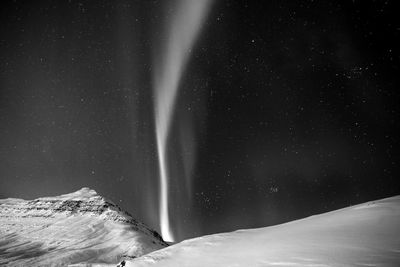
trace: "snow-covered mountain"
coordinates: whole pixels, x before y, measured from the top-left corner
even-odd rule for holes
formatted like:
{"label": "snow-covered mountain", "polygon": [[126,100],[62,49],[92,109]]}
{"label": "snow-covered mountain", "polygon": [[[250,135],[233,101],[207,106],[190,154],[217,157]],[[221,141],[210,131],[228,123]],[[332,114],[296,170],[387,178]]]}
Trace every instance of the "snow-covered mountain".
{"label": "snow-covered mountain", "polygon": [[217,234],[191,239],[151,253],[133,260],[122,262],[119,266],[128,266],[142,267],[146,266],[179,267],[219,267],[223,266],[236,267],[281,266],[291,267],[308,266],[318,267],[375,266],[396,267],[400,266],[400,196],[371,202],[271,227],[237,231],[229,233]]}
{"label": "snow-covered mountain", "polygon": [[28,201],[20,199],[8,199],[0,200],[0,266],[63,266],[71,264],[84,265],[94,263],[111,264],[115,265],[124,258],[134,258],[167,246],[158,233],[132,218],[129,214],[121,210],[118,206],[102,197],[89,188],[83,188],[76,192],[54,197],[46,197]]}
{"label": "snow-covered mountain", "polygon": [[115,266],[119,262],[119,266],[152,267],[163,266],[202,267],[225,266],[239,267],[276,266],[288,266],[292,267],[307,266],[321,267],[332,266],[380,266],[395,267],[400,266],[400,196],[370,202],[280,225],[265,228],[242,230],[229,233],[217,234],[187,240],[169,247],[156,232],[134,219],[112,202],[103,198],[91,189],[84,188],[74,193],[53,197],[46,197],[28,201],[19,199],[8,199],[0,200],[0,266]]}

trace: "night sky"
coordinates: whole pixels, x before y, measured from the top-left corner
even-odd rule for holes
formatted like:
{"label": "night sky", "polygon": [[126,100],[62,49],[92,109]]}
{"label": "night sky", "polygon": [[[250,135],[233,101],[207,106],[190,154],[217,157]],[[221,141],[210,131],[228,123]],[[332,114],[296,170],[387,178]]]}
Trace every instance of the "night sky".
{"label": "night sky", "polygon": [[[170,207],[171,227],[178,240],[211,233],[272,225],[372,200],[400,194],[399,141],[400,21],[394,1],[260,1],[215,0],[190,54],[182,76],[168,141],[168,162],[171,179],[170,190]],[[153,77],[155,67],[154,52],[164,41],[163,28],[175,11],[171,1],[18,1],[2,1],[0,19],[0,198],[15,197],[28,199],[71,192],[87,186],[108,198],[151,227],[159,230],[158,200],[159,190],[157,151],[155,142]]]}

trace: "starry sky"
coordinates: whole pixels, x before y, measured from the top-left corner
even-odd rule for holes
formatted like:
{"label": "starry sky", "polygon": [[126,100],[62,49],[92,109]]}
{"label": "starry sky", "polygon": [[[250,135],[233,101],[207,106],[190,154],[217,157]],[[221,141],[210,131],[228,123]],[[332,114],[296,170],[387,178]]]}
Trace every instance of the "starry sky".
{"label": "starry sky", "polygon": [[[178,240],[211,233],[272,225],[400,193],[399,170],[399,46],[400,25],[394,1],[281,1],[253,1],[215,0],[193,47],[181,80],[168,141],[168,161],[170,176],[170,213],[172,229]],[[157,154],[155,141],[153,76],[155,66],[154,49],[164,42],[162,29],[174,12],[172,1],[74,1],[16,1],[2,1],[0,13],[0,198],[15,197],[28,199],[71,192],[87,186],[113,201],[138,219],[159,231],[158,203],[159,189]]]}

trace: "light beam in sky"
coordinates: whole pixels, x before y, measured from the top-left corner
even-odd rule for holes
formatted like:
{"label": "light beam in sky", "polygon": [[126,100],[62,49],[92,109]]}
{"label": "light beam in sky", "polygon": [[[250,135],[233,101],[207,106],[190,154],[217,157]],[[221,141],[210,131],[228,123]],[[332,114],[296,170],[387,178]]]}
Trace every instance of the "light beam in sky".
{"label": "light beam in sky", "polygon": [[159,165],[160,186],[159,207],[160,227],[163,238],[167,241],[175,241],[171,230],[169,216],[169,198],[168,191],[169,183],[167,157],[166,153],[167,149],[167,140],[180,80],[194,43],[207,14],[212,0],[177,0],[167,21],[163,43],[157,52],[154,61],[154,71],[153,75],[155,102],[155,122],[157,149]]}

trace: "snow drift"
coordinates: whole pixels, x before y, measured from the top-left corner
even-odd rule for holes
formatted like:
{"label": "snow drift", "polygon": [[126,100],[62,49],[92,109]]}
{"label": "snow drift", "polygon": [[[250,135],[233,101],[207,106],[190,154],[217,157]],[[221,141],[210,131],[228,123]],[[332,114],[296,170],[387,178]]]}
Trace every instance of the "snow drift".
{"label": "snow drift", "polygon": [[54,197],[46,197],[28,201],[20,199],[8,199],[0,200],[0,266],[63,266],[71,264],[110,263],[116,264],[124,258],[134,258],[161,248],[167,245],[162,239],[159,234],[131,217],[128,213],[124,212],[115,204],[98,195],[94,190],[84,188],[76,192]]}
{"label": "snow drift", "polygon": [[172,246],[151,253],[131,261],[124,262],[119,266],[132,266],[139,267],[150,266],[154,267],[161,266],[165,267],[172,266],[209,267],[214,266],[245,267],[268,266],[287,266],[291,267],[306,266],[322,267],[329,266],[377,266],[396,267],[400,266],[400,196],[371,202],[271,227],[237,231],[229,233],[217,234],[187,240]]}

